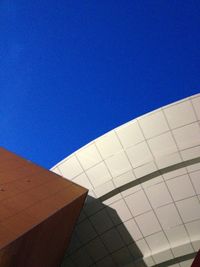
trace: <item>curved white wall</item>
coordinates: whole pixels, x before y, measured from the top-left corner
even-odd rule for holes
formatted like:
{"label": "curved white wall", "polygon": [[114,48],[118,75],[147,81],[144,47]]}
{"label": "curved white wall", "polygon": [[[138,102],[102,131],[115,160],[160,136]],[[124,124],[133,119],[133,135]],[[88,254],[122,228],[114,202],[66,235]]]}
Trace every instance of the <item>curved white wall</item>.
{"label": "curved white wall", "polygon": [[[133,120],[109,132],[80,149],[53,167],[53,171],[89,189],[89,196],[76,228],[71,247],[65,260],[66,266],[142,266],[140,261],[141,255],[146,266],[151,266],[195,252],[200,248],[200,93],[159,109]],[[190,266],[192,260],[188,260],[172,266]],[[140,257],[135,255],[135,244],[141,253]]]}

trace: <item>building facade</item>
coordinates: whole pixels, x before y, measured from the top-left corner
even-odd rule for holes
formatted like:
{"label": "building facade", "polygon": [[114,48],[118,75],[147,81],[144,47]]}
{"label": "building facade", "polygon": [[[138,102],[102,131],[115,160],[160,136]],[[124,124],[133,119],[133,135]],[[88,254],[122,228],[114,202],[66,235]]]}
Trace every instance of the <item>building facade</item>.
{"label": "building facade", "polygon": [[89,189],[89,193],[85,205],[75,229],[70,247],[63,262],[63,267],[82,266],[95,266],[99,267],[106,266],[157,266],[190,267],[194,257],[200,246],[200,93],[158,109],[131,121],[107,133],[86,145],[53,167],[51,170]]}

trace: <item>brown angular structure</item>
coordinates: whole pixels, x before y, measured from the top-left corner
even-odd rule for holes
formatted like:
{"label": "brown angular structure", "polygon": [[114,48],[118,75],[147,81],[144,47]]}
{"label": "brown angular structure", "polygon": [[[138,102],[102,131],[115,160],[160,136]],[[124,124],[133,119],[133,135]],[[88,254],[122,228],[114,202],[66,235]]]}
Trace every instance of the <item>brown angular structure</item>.
{"label": "brown angular structure", "polygon": [[199,267],[200,265],[200,250],[199,250],[191,266],[192,267]]}
{"label": "brown angular structure", "polygon": [[0,267],[59,267],[64,254],[70,240],[74,225],[78,217],[84,202],[87,193],[86,189],[53,173],[10,152],[0,147]]}

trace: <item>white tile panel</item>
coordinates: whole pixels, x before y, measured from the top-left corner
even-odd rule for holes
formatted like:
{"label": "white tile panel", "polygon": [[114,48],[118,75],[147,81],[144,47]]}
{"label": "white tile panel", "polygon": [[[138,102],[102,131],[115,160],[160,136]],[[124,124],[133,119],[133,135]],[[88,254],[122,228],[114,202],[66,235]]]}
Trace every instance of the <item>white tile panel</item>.
{"label": "white tile panel", "polygon": [[88,189],[93,189],[93,187],[85,173],[83,173],[79,175],[75,178],[74,178],[73,182],[74,182]]}
{"label": "white tile panel", "polygon": [[122,147],[114,131],[112,131],[104,135],[100,138],[99,138],[95,141],[97,146],[101,154],[104,159],[108,157],[113,155],[118,152],[122,149]]}
{"label": "white tile panel", "polygon": [[177,164],[181,162],[182,162],[182,160],[179,153],[178,152],[164,156],[160,157],[161,158],[156,159],[156,163],[159,169],[165,168],[169,166],[174,166],[172,165]]}
{"label": "white tile panel", "polygon": [[95,144],[91,144],[86,147],[78,151],[77,151],[76,155],[84,169],[87,169],[93,166],[98,163],[102,160],[100,155],[96,148]]}
{"label": "white tile panel", "polygon": [[185,168],[182,168],[175,170],[167,172],[168,173],[163,173],[161,170],[162,175],[164,179],[164,180],[168,180],[182,175],[187,174],[187,169]]}
{"label": "white tile panel", "polygon": [[200,157],[200,146],[195,146],[197,147],[192,147],[188,149],[181,151],[181,154],[183,158],[185,161],[188,160]]}
{"label": "white tile panel", "polygon": [[182,225],[180,225],[178,226],[166,229],[165,230],[166,235],[172,248],[175,248],[181,246],[182,244],[186,244],[190,243],[189,237],[184,226]]}
{"label": "white tile panel", "polygon": [[142,187],[145,188],[151,187],[155,185],[163,182],[164,181],[162,177],[163,176],[158,176],[154,178],[153,178],[142,183]]}
{"label": "white tile panel", "polygon": [[106,199],[101,202],[106,206],[108,206],[117,201],[121,199],[122,197],[123,196],[119,193],[118,193],[114,195],[109,197],[109,198]]}
{"label": "white tile panel", "polygon": [[[115,178],[114,179],[113,181],[116,187],[118,188],[129,183],[134,181],[136,179],[135,176],[132,171],[128,171],[130,172],[127,172]],[[124,197],[132,194],[133,193],[137,192],[137,191],[141,190],[141,186],[140,185],[136,185],[138,186],[135,186],[128,188],[124,190],[120,190],[122,196]]]}
{"label": "white tile panel", "polygon": [[120,175],[132,169],[132,167],[125,153],[123,151],[121,152],[116,154],[108,158],[105,162],[108,168],[111,173],[112,176],[115,177]]}
{"label": "white tile panel", "polygon": [[138,178],[140,178],[147,175],[152,173],[158,170],[157,169],[157,168],[154,162],[153,161],[148,163],[147,163],[134,169],[135,176]]}
{"label": "white tile panel", "polygon": [[159,223],[153,211],[149,211],[139,216],[135,217],[136,222],[144,236],[146,236],[150,235],[159,231],[161,231],[161,228]]}
{"label": "white tile panel", "polygon": [[168,261],[168,260],[173,259],[173,255],[170,249],[166,249],[168,250],[161,251],[157,253],[154,253],[153,256],[154,259],[157,264]]}
{"label": "white tile panel", "polygon": [[188,101],[182,102],[168,108],[164,108],[164,113],[165,113],[170,126],[173,129],[190,123],[194,122],[196,119],[192,106],[189,100]]}
{"label": "white tile panel", "polygon": [[198,119],[199,121],[200,119],[200,95],[199,97],[193,98],[192,101],[193,106]]}
{"label": "white tile panel", "polygon": [[141,126],[145,136],[148,139],[157,135],[159,135],[169,130],[167,123],[163,114],[162,111],[158,111],[146,116],[143,116],[140,120],[139,118],[139,122]]}
{"label": "white tile panel", "polygon": [[150,201],[150,202],[154,208],[161,207],[159,206],[165,205],[173,201],[165,184],[166,183],[160,183],[155,185],[154,185],[145,189],[145,191]]}
{"label": "white tile panel", "polygon": [[[184,160],[191,160],[197,158],[199,158],[200,160],[200,146],[195,146],[197,147],[194,147],[181,151],[181,154]],[[187,165],[187,170],[192,172],[193,171],[200,170],[200,163],[195,163],[193,164],[192,164],[188,166]]]}
{"label": "white tile panel", "polygon": [[147,198],[143,191],[144,190],[141,190],[125,198],[125,200],[129,208],[134,216],[136,216],[150,210],[151,208],[151,207]]}
{"label": "white tile panel", "polygon": [[153,158],[149,149],[146,143],[147,142],[142,142],[128,149],[127,150],[127,154],[130,160],[133,167],[135,168],[149,162],[153,160]]}
{"label": "white tile panel", "polygon": [[127,148],[143,141],[144,141],[144,138],[139,126],[137,122],[138,121],[133,121],[129,123],[116,129],[116,132],[119,137],[120,140],[124,148]]}
{"label": "white tile panel", "polygon": [[121,201],[118,201],[114,203],[109,206],[115,213],[116,211],[117,217],[118,215],[118,220],[114,220],[115,216],[112,217],[115,222],[118,221],[116,222],[120,221],[123,222],[131,218],[132,216],[124,200],[119,200]]}
{"label": "white tile panel", "polygon": [[168,229],[172,227],[174,227],[181,224],[182,222],[180,217],[174,204],[172,203],[170,204],[159,208],[155,211],[159,220],[161,224],[164,229]]}
{"label": "white tile panel", "polygon": [[130,171],[123,173],[125,174],[120,175],[117,177],[115,177],[113,181],[116,187],[119,187],[129,183],[135,180],[136,179],[135,175],[134,175],[132,170]]}
{"label": "white tile panel", "polygon": [[186,223],[186,227],[190,237],[192,241],[200,240],[200,220],[197,220],[192,222]]}
{"label": "white tile panel", "polygon": [[106,182],[103,184],[99,186],[94,189],[95,194],[98,198],[106,194],[115,189],[114,185],[112,181],[107,181],[109,182]]}
{"label": "white tile panel", "polygon": [[76,157],[74,156],[69,157],[71,158],[66,159],[66,161],[62,162],[63,163],[59,165],[59,169],[62,175],[67,178],[71,180],[72,179],[78,175],[83,172],[83,170]]}
{"label": "white tile panel", "polygon": [[176,202],[176,204],[179,210],[180,214],[182,218],[185,223],[190,221],[200,219],[200,205],[199,201],[197,197],[193,197],[191,198],[190,198]]}
{"label": "white tile panel", "polygon": [[193,123],[174,130],[173,131],[174,136],[178,146],[180,150],[186,149],[195,146],[200,145],[200,128],[198,123]]}
{"label": "white tile panel", "polygon": [[148,140],[148,143],[152,152],[156,159],[160,159],[159,158],[167,155],[172,154],[175,152],[177,152],[177,148],[171,133],[172,132],[168,132],[161,135]]}
{"label": "white tile panel", "polygon": [[200,170],[200,163],[195,163],[197,164],[193,164],[186,167],[186,168],[188,172],[192,172],[195,171]]}
{"label": "white tile panel", "polygon": [[188,175],[186,174],[169,180],[166,182],[174,200],[176,201],[196,195],[194,190],[191,182]]}
{"label": "white tile panel", "polygon": [[189,244],[184,244],[174,248],[172,250],[175,257],[179,257],[184,256],[188,254],[193,253],[194,251],[191,244],[187,243]]}
{"label": "white tile panel", "polygon": [[152,251],[153,254],[162,251],[168,250],[170,247],[169,243],[164,233],[163,232],[160,232],[153,234],[145,238],[149,246]]}
{"label": "white tile panel", "polygon": [[90,169],[86,171],[86,173],[90,180],[93,186],[96,187],[112,179],[112,178],[104,162],[102,162],[97,165],[96,165]]}
{"label": "white tile panel", "polygon": [[129,196],[141,190],[142,189],[141,185],[138,185],[131,187],[125,190],[121,191],[121,195],[123,196],[124,199],[126,196]]}
{"label": "white tile panel", "polygon": [[199,193],[200,195],[200,170],[198,171],[197,171],[190,173],[190,176],[193,184],[198,195]]}

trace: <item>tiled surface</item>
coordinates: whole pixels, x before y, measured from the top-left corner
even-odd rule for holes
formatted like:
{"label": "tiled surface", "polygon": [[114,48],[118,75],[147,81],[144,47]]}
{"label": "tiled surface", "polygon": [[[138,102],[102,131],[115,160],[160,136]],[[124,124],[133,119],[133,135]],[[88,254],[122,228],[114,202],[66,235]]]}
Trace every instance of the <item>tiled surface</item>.
{"label": "tiled surface", "polygon": [[80,164],[75,156],[73,156],[71,157],[64,162],[59,166],[59,170],[63,176],[67,178],[68,176],[70,180],[71,179],[75,177],[81,173],[83,172],[83,170]]}
{"label": "tiled surface", "polygon": [[[82,219],[77,227],[77,234],[81,244],[81,248],[86,250],[88,254],[83,266],[130,266],[125,261],[125,257],[133,262],[131,256],[137,254],[136,258],[143,258],[147,266],[152,266],[181,255],[197,251],[200,241],[200,203],[199,199],[200,189],[200,94],[195,96],[182,100],[152,112],[119,127],[95,140],[56,165],[53,170],[74,181],[86,186],[90,190],[89,195],[94,199],[85,205],[86,218]],[[74,259],[77,252],[82,253],[78,249],[69,256],[75,266],[79,266]],[[174,264],[178,267],[185,266],[190,266],[190,261]],[[102,199],[102,204],[95,199],[106,195],[106,199]],[[95,245],[100,255],[94,251]],[[137,247],[135,249],[134,241]]]}
{"label": "tiled surface", "polygon": [[186,228],[184,225],[178,225],[178,226],[170,228],[166,228],[165,231],[165,233],[170,244],[172,248],[180,247],[183,244],[188,244],[190,240],[187,229]]}
{"label": "tiled surface", "polygon": [[196,171],[190,174],[191,180],[194,186],[195,190],[197,194],[200,194],[200,170],[198,171]]}
{"label": "tiled surface", "polygon": [[151,235],[147,237],[146,238],[147,243],[148,243],[150,248],[154,253],[158,253],[160,251],[165,251],[165,250],[170,248],[169,243],[164,233],[162,232],[158,232],[160,233],[156,233]]}
{"label": "tiled surface", "polygon": [[177,148],[175,142],[171,133],[172,132],[168,132],[153,138],[148,141],[148,143],[153,154],[155,158],[160,158],[166,156],[164,155],[169,155],[177,151]]}
{"label": "tiled surface", "polygon": [[173,204],[166,205],[157,209],[156,208],[156,213],[159,220],[161,224],[164,229],[168,229],[176,226],[177,225],[181,224],[181,219],[178,212],[177,211],[176,206],[172,203]]}
{"label": "tiled surface", "polygon": [[169,129],[169,127],[164,117],[164,115],[162,111],[154,112],[153,114],[145,116],[138,120],[143,130],[144,134],[147,139],[163,133],[168,131]]}
{"label": "tiled surface", "polygon": [[173,198],[175,202],[176,201],[189,197],[196,195],[195,194],[195,190],[194,192],[193,186],[190,180],[188,175],[187,174],[185,175],[179,176],[170,180],[169,180],[166,182]]}
{"label": "tiled surface", "polygon": [[200,96],[197,97],[193,99],[192,98],[192,103],[196,114],[199,121],[200,119]]}
{"label": "tiled surface", "polygon": [[147,198],[143,190],[141,190],[125,198],[125,202],[126,202],[133,215],[136,216],[146,212],[150,210],[151,208],[151,207]]}
{"label": "tiled surface", "polygon": [[183,201],[178,201],[176,204],[180,213],[181,216],[184,222],[188,222],[194,220],[200,219],[200,203],[197,197],[196,196],[191,198],[190,198],[182,200]]}
{"label": "tiled surface", "polygon": [[150,211],[136,217],[135,218],[137,224],[144,236],[147,236],[152,234],[161,230],[161,227],[158,220],[155,215],[153,211]]}
{"label": "tiled surface", "polygon": [[200,133],[200,128],[199,123],[195,122],[195,123],[190,124],[177,129],[173,130],[173,133],[179,149],[181,150],[200,145],[200,137],[199,139]]}
{"label": "tiled surface", "polygon": [[161,206],[165,205],[173,201],[167,188],[167,187],[164,182],[161,183],[159,183],[145,189],[147,195],[149,200],[150,200],[151,205],[155,208],[157,208]]}
{"label": "tiled surface", "polygon": [[86,171],[86,173],[89,179],[93,185],[95,187],[96,187],[106,182],[112,178],[109,171],[106,166],[104,162],[102,162]]}
{"label": "tiled surface", "polygon": [[132,169],[131,165],[128,160],[126,154],[123,152],[121,152],[111,157],[106,160],[105,161],[110,172],[112,176],[112,177],[116,177]]}
{"label": "tiled surface", "polygon": [[103,158],[106,158],[113,155],[118,152],[122,149],[122,145],[121,145],[119,140],[114,131],[111,131],[100,138],[96,140],[96,145],[99,151]]}
{"label": "tiled surface", "polygon": [[121,143],[125,149],[143,141],[144,139],[144,137],[140,128],[137,122],[138,121],[134,121],[116,129],[116,131]]}
{"label": "tiled surface", "polygon": [[91,144],[84,148],[78,152],[77,153],[76,155],[84,169],[87,169],[95,165],[101,161],[101,157],[95,145],[93,144]]}
{"label": "tiled surface", "polygon": [[194,122],[196,119],[194,111],[192,106],[190,102],[188,101],[184,101],[186,102],[178,103],[172,107],[165,108],[164,111],[168,121],[171,128],[172,129]]}
{"label": "tiled surface", "polygon": [[153,158],[149,148],[148,149],[148,144],[147,146],[146,142],[142,142],[142,143],[136,145],[126,150],[129,159],[131,163],[134,168],[142,165],[153,160]]}

